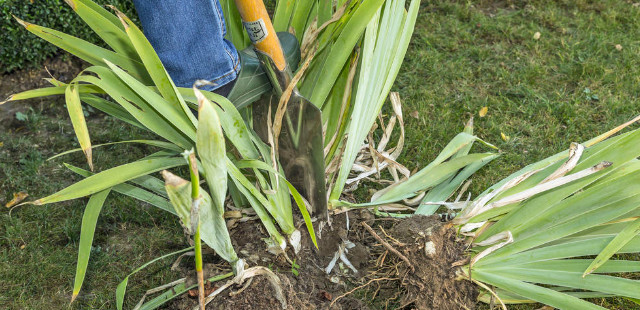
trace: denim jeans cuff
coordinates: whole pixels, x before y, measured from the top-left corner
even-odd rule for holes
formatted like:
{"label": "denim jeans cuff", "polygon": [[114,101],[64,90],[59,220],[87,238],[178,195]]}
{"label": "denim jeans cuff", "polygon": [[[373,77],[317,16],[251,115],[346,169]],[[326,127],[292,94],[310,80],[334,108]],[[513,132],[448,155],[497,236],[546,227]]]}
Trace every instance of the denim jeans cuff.
{"label": "denim jeans cuff", "polygon": [[236,79],[240,70],[240,65],[238,60],[236,63],[236,67],[222,75],[223,76],[218,76],[207,79],[210,82],[216,84],[210,84],[200,88],[207,91],[212,91],[221,87]]}

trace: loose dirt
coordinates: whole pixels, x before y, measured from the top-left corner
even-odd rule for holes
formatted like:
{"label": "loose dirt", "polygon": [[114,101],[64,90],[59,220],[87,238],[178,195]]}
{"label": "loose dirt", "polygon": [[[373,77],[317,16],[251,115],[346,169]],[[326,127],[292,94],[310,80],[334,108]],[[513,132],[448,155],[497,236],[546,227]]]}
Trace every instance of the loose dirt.
{"label": "loose dirt", "polygon": [[[406,219],[375,218],[366,211],[352,211],[334,216],[330,227],[324,227],[316,251],[303,226],[303,248],[297,256],[291,252],[287,253],[291,261],[295,260],[296,268],[282,255],[274,255],[267,252],[263,239],[268,237],[257,221],[241,223],[230,231],[240,256],[246,259],[249,266],[267,266],[278,275],[290,309],[475,309],[477,291],[471,283],[457,276],[457,267],[452,267],[453,263],[464,259],[464,244],[456,239],[455,231],[451,229],[436,216],[432,217],[417,216]],[[256,277],[248,287],[238,294],[231,293],[241,289],[236,287],[224,292],[208,305],[206,309],[281,309],[280,302],[276,299],[273,287],[264,277]],[[344,254],[357,272],[339,260],[329,275],[325,272],[340,244],[352,244]],[[184,295],[168,305],[166,309],[191,309],[197,305],[197,298]],[[371,228],[379,238],[375,237],[365,228],[365,224]],[[382,244],[379,239],[387,243],[392,250]]]}

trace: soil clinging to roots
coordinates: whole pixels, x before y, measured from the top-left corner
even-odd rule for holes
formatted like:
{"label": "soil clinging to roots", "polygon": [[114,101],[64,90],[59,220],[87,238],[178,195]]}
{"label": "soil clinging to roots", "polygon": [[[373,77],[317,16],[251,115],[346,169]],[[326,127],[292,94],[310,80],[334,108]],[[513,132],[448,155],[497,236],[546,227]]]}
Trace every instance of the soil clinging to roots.
{"label": "soil clinging to roots", "polygon": [[[275,256],[266,252],[262,239],[268,237],[258,222],[240,223],[230,231],[236,247],[250,266],[262,265],[267,266],[278,275],[289,309],[475,309],[477,290],[470,281],[457,279],[456,268],[451,264],[465,259],[464,244],[456,239],[456,233],[437,217],[416,216],[405,219],[374,218],[368,211],[350,211],[348,222],[346,213],[335,215],[331,226],[323,229],[319,243],[319,250],[315,249],[308,237],[303,238],[303,250],[296,256],[288,252],[289,259],[295,262],[296,267],[282,255]],[[257,277],[245,288],[235,287],[222,293],[208,305],[206,309],[281,309],[281,304],[275,297],[272,286],[265,278]],[[197,298],[184,295],[170,305],[169,309],[191,309],[197,305]],[[324,272],[341,246],[346,258],[357,271],[353,271],[345,262],[338,259],[331,273]],[[299,227],[305,237],[304,227]]]}

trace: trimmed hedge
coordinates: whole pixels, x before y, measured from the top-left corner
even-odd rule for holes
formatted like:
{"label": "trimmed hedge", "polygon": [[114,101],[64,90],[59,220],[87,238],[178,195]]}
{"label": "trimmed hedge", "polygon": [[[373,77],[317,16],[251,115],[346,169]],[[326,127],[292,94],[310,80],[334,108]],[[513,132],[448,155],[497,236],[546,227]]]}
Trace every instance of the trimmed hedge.
{"label": "trimmed hedge", "polygon": [[[29,32],[16,22],[12,14],[26,21],[70,34],[102,46],[100,39],[93,32],[73,11],[63,0],[0,0],[0,74],[7,73],[18,69],[38,67],[47,58],[60,53],[59,49]],[[137,17],[132,0],[92,0],[101,5],[111,4],[115,6],[136,21]]]}

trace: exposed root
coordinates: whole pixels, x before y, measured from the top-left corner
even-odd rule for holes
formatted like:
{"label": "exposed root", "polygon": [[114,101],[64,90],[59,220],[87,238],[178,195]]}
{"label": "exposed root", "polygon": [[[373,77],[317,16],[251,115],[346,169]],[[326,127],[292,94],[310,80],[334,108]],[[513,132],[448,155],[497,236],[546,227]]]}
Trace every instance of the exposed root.
{"label": "exposed root", "polygon": [[491,295],[499,301],[503,309],[503,310],[507,310],[507,308],[505,304],[504,303],[494,291],[486,285],[481,282],[471,279],[474,283],[488,291]]}
{"label": "exposed root", "polygon": [[362,231],[370,241],[371,246],[371,255],[375,257],[370,264],[376,270],[370,270],[367,276],[367,280],[358,284],[366,284],[368,280],[385,278],[389,279],[396,278],[398,280],[385,282],[377,281],[384,288],[378,290],[375,286],[369,289],[360,288],[365,291],[366,298],[370,298],[369,291],[375,294],[380,294],[379,299],[384,300],[386,305],[393,308],[431,309],[435,310],[456,309],[473,309],[477,294],[474,284],[464,278],[455,277],[460,267],[451,265],[464,263],[467,257],[464,253],[465,246],[457,239],[455,230],[440,222],[439,218],[435,216],[427,217],[415,216],[411,218],[387,222],[374,228],[364,222]]}
{"label": "exposed root", "polygon": [[[243,260],[239,260],[236,264],[237,275],[231,280],[221,286],[205,298],[205,305],[211,302],[218,295],[226,289],[234,285],[240,285],[244,283],[244,281],[259,275],[264,275],[268,279],[275,291],[275,296],[281,304],[283,310],[287,308],[287,303],[282,290],[280,280],[272,271],[265,267],[260,266],[244,269],[245,264]],[[251,282],[234,294],[235,296],[246,289]],[[199,309],[196,306],[194,310]]]}
{"label": "exposed root", "polygon": [[251,284],[253,280],[253,278],[249,278],[241,289],[229,293],[230,296],[235,296],[241,293],[248,288]]}
{"label": "exposed root", "polygon": [[390,244],[385,241],[368,225],[364,222],[362,222],[363,227],[377,240],[386,248],[400,258],[410,267],[412,271],[415,271],[415,268],[408,258],[401,253],[390,245]]}

